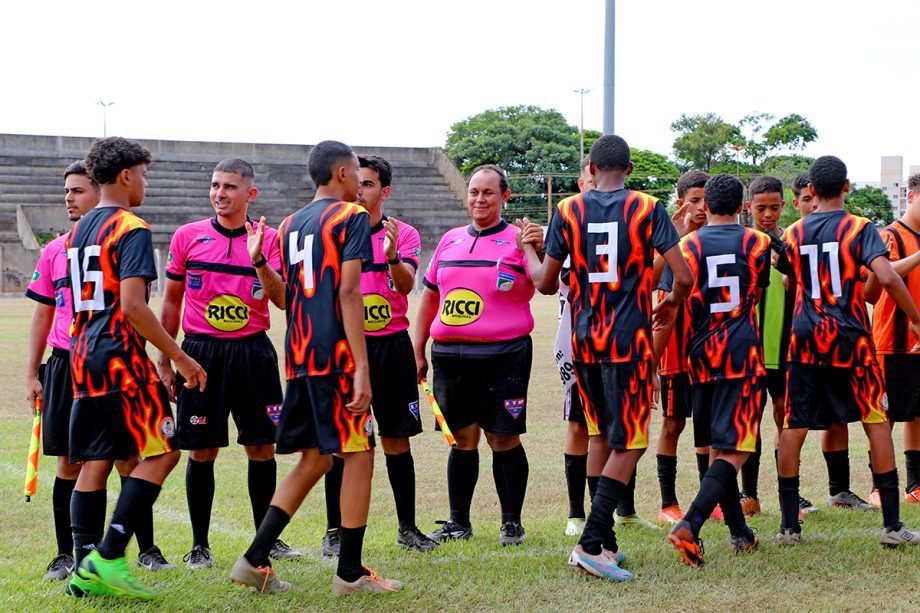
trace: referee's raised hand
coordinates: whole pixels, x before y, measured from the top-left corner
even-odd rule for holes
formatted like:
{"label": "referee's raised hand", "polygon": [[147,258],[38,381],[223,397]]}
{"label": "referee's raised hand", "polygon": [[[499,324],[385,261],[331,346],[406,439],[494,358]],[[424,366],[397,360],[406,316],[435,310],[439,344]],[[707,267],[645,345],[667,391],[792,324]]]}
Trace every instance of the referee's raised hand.
{"label": "referee's raised hand", "polygon": [[263,215],[255,227],[248,220],[245,225],[247,233],[247,249],[252,261],[255,262],[261,259],[262,255],[262,249],[264,238],[265,222],[265,218]]}

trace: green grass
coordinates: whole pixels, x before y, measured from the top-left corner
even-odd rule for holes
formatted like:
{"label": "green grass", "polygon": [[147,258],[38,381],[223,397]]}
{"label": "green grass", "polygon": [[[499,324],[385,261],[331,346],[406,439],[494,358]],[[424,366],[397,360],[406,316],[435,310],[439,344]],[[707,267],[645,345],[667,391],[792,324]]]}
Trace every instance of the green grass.
{"label": "green grass", "polygon": [[[704,526],[708,566],[698,572],[682,565],[665,540],[665,531],[621,530],[618,538],[638,579],[628,584],[612,584],[578,575],[564,565],[575,539],[561,535],[567,512],[562,456],[565,425],[561,419],[561,391],[551,358],[557,300],[541,297],[534,300],[536,352],[529,399],[528,434],[523,438],[532,469],[524,516],[528,542],[512,550],[498,546],[499,509],[490,470],[490,455],[483,442],[481,474],[473,508],[474,538],[470,542],[446,545],[430,555],[411,555],[395,548],[395,513],[383,461],[377,461],[370,521],[365,544],[365,560],[381,573],[402,580],[407,588],[402,594],[344,600],[332,596],[330,586],[335,565],[319,558],[319,546],[325,523],[322,490],[312,492],[282,537],[307,554],[303,560],[275,563],[279,576],[296,584],[293,592],[265,598],[230,585],[229,570],[238,555],[247,548],[253,529],[246,487],[246,456],[237,445],[224,450],[217,464],[218,487],[210,533],[216,566],[210,571],[192,573],[182,568],[181,557],[190,547],[191,533],[185,504],[184,461],[169,479],[155,508],[157,542],[179,569],[155,575],[139,570],[138,577],[159,594],[152,605],[100,599],[76,602],[63,594],[63,585],[39,580],[54,551],[50,496],[54,462],[42,457],[38,494],[26,505],[21,495],[30,424],[22,383],[31,302],[21,298],[0,301],[0,498],[0,610],[145,609],[221,611],[377,608],[412,610],[582,610],[592,608],[705,610],[716,608],[862,610],[867,608],[906,609],[920,600],[920,550],[884,551],[874,540],[880,525],[879,514],[825,510],[807,520],[803,546],[784,551],[768,543],[780,523],[771,452],[765,452],[761,477],[762,514],[751,522],[766,543],[753,555],[735,556],[726,551],[727,531],[720,523]],[[427,432],[412,440],[418,476],[418,520],[423,530],[433,529],[435,519],[446,519],[445,467],[447,448],[440,434],[432,432],[433,417],[423,412]],[[824,508],[826,473],[815,434],[803,452],[802,493]],[[636,503],[642,516],[655,519],[659,499],[653,448],[640,463]],[[698,484],[689,428],[681,443],[677,493],[686,509]],[[858,425],[851,428],[852,489],[865,496],[869,488],[865,440]],[[902,505],[903,518],[909,526],[920,526],[920,508]],[[273,338],[280,344],[282,316],[275,311]],[[652,445],[656,442],[661,416],[652,417]],[[293,465],[293,458],[279,458],[280,475]],[[111,479],[110,512],[118,491],[117,479]],[[765,439],[773,441],[773,425],[765,424]],[[894,432],[900,449],[900,426]]]}

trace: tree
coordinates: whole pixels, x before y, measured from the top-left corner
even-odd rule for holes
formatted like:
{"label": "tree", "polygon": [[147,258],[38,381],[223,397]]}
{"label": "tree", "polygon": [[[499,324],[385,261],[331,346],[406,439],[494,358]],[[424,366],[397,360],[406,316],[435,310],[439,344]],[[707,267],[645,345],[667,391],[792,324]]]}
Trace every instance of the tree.
{"label": "tree", "polygon": [[680,174],[680,170],[676,164],[663,155],[642,149],[631,148],[631,158],[635,169],[626,182],[627,188],[645,192],[657,197],[667,203],[673,191]]}
{"label": "tree", "polygon": [[870,186],[859,188],[852,188],[845,198],[845,209],[852,214],[868,218],[879,227],[883,227],[891,223],[894,219],[891,201],[882,189]]}
{"label": "tree", "polygon": [[802,150],[810,143],[816,140],[818,135],[816,130],[807,119],[795,113],[788,115],[773,123],[775,115],[764,113],[754,113],[743,117],[739,122],[739,129],[745,135],[744,150],[744,157],[750,159],[752,165],[756,166],[764,164],[772,155],[781,151],[794,150]]}
{"label": "tree", "polygon": [[744,139],[738,127],[731,125],[714,113],[688,116],[683,114],[671,124],[671,130],[678,134],[673,144],[674,153],[677,158],[698,169],[708,171],[717,162],[724,161],[730,157],[728,153],[730,145],[743,145]]}

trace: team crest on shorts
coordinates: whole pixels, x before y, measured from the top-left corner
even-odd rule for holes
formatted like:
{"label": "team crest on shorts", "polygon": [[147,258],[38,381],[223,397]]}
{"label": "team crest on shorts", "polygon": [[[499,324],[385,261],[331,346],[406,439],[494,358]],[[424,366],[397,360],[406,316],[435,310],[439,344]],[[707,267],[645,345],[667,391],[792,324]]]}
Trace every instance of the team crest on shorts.
{"label": "team crest on shorts", "polygon": [[258,300],[262,300],[264,295],[263,287],[259,280],[254,280],[251,289],[251,295],[254,299]]}
{"label": "team crest on shorts", "polygon": [[267,405],[265,410],[267,415],[271,420],[276,427],[279,422],[282,408],[283,404],[275,404],[273,405]]}
{"label": "team crest on shorts", "polygon": [[187,284],[190,289],[201,289],[202,285],[202,273],[188,273],[187,278]]}
{"label": "team crest on shorts", "polygon": [[419,401],[413,401],[408,404],[409,411],[414,417],[418,421],[420,421]]}
{"label": "team crest on shorts", "polygon": [[161,432],[165,438],[172,438],[175,432],[175,424],[172,418],[167,416],[162,419],[160,427]]}
{"label": "team crest on shorts", "polygon": [[369,437],[373,436],[373,416],[368,415],[364,423],[364,429],[365,435]]}
{"label": "team crest on shorts", "polygon": [[207,421],[207,416],[192,416],[188,419],[191,425],[206,425]]}
{"label": "team crest on shorts", "polygon": [[883,393],[882,397],[881,398],[881,406],[883,410],[887,413],[889,406],[888,396],[887,393]]}
{"label": "team crest on shorts", "polygon": [[524,408],[526,399],[520,398],[518,399],[508,399],[504,400],[504,408],[514,419],[518,419]]}

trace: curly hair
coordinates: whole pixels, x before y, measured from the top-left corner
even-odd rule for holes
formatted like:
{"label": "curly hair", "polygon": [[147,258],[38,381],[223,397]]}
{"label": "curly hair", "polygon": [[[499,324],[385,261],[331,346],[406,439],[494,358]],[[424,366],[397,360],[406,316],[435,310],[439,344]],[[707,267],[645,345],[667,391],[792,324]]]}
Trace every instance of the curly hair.
{"label": "curly hair", "polygon": [[84,162],[88,176],[99,185],[114,183],[121,171],[142,164],[151,164],[153,159],[150,151],[136,141],[131,141],[121,137],[109,137],[94,141],[85,157]]}
{"label": "curly hair", "polygon": [[714,215],[729,215],[737,213],[743,203],[744,187],[740,180],[733,175],[721,173],[714,176],[705,183],[704,196],[708,208]]}
{"label": "curly hair", "polygon": [[809,170],[810,183],[818,196],[825,199],[834,198],[840,195],[847,181],[847,168],[843,161],[836,157],[828,155],[817,158],[812,164]]}
{"label": "curly hair", "polygon": [[907,185],[909,190],[917,193],[920,189],[920,173],[916,173],[909,176],[907,180]]}
{"label": "curly hair", "polygon": [[631,155],[629,147],[627,143],[622,137],[615,135],[605,135],[598,139],[592,146],[589,153],[590,160],[600,171],[621,170],[625,170],[631,162]]}

